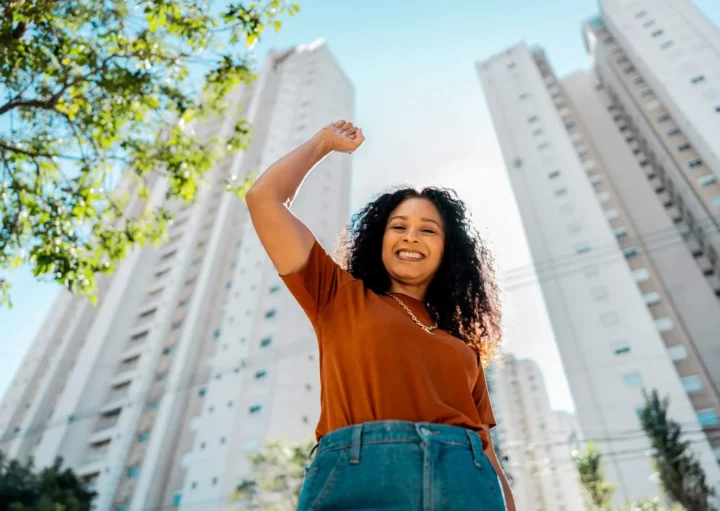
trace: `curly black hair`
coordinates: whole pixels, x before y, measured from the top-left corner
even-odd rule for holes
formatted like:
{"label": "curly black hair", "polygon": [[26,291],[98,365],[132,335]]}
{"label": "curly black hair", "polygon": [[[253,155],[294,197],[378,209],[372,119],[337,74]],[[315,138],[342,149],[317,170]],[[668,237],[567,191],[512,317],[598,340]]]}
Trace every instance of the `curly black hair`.
{"label": "curly black hair", "polygon": [[402,187],[381,194],[355,214],[339,240],[336,250],[340,264],[357,279],[361,279],[367,288],[381,295],[390,291],[391,281],[382,259],[382,246],[384,234],[389,215],[403,201],[414,198],[427,199],[436,206],[444,223],[445,239],[444,254],[440,265],[428,288],[425,303],[428,310],[436,319],[438,326],[478,350],[485,364],[500,354],[499,345],[501,332],[500,325],[501,315],[498,296],[498,289],[494,276],[494,262],[491,254],[473,226],[466,206],[452,189],[427,187],[419,191],[410,187]]}

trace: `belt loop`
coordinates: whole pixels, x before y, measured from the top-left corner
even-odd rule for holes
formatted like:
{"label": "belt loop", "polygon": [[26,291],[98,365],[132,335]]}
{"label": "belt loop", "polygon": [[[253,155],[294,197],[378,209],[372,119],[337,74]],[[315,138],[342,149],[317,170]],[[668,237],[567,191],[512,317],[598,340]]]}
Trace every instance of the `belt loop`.
{"label": "belt loop", "polygon": [[312,458],[313,454],[316,453],[317,449],[318,449],[319,443],[316,443],[308,454],[306,458],[305,464],[304,469],[305,467],[305,473],[307,473],[309,469],[312,462],[311,458]]}
{"label": "belt loop", "polygon": [[360,464],[360,454],[363,424],[358,424],[360,425],[355,426],[352,432],[351,440],[350,459],[350,464]]}
{"label": "belt loop", "polygon": [[484,456],[481,439],[479,433],[468,429],[466,429],[466,434],[468,438],[473,456],[475,465],[480,468],[482,468],[481,461],[482,463],[482,456]]}

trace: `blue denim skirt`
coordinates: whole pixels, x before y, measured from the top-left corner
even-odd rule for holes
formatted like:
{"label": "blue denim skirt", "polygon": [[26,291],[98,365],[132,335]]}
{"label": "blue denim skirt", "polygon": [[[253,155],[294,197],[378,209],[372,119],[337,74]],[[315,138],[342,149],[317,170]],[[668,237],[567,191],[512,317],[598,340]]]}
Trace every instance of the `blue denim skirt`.
{"label": "blue denim skirt", "polygon": [[463,428],[439,424],[396,421],[378,421],[349,426],[330,433],[320,440],[314,458],[310,454],[306,468],[306,473],[298,504],[298,511],[356,510],[413,511],[504,511],[505,507],[497,475],[483,451],[481,439],[477,433]]}

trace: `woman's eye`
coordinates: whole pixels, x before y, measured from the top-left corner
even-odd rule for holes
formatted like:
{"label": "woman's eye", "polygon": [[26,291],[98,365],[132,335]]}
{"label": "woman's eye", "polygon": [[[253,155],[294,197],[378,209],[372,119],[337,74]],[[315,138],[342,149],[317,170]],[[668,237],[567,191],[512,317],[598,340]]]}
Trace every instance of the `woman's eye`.
{"label": "woman's eye", "polygon": [[396,225],[397,226],[392,226],[391,229],[396,230],[403,230],[404,228],[404,226],[400,226]]}
{"label": "woman's eye", "polygon": [[435,231],[431,229],[423,229],[422,232],[433,234],[435,233]]}

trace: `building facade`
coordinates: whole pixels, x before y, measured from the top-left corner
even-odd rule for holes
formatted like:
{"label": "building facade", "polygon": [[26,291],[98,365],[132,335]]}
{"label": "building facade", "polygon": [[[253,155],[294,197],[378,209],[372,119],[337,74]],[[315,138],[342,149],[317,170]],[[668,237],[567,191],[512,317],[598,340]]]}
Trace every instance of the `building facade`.
{"label": "building facade", "polygon": [[[619,108],[610,89],[596,73],[578,73],[560,82],[554,74],[543,51],[519,44],[477,65],[478,70],[530,246],[547,309],[576,406],[578,424],[585,440],[594,440],[605,454],[608,476],[617,486],[617,502],[660,494],[651,478],[652,468],[646,452],[648,444],[636,414],[644,403],[643,390],[653,389],[670,398],[671,417],[681,423],[712,484],[720,482],[717,460],[718,388],[714,372],[720,369],[717,358],[720,311],[713,273],[677,212],[676,203],[669,203],[667,187],[662,189],[652,174],[653,156],[637,137],[628,137],[629,122],[615,115]],[[589,35],[595,30],[605,30],[603,46],[617,40],[601,21],[595,20],[586,29],[589,50],[598,51]],[[631,4],[666,4],[650,0],[643,2],[601,2],[621,11]],[[708,224],[708,214],[695,216],[697,223]],[[717,129],[705,136],[717,136]]]}
{"label": "building facade", "polygon": [[[322,41],[269,55],[257,81],[234,92],[228,113],[195,129],[201,138],[231,129],[240,114],[253,125],[253,140],[248,150],[225,159],[208,176],[209,185],[192,205],[167,203],[175,215],[167,243],[159,250],[148,248],[129,254],[113,276],[101,279],[97,308],[61,292],[0,406],[0,448],[12,458],[34,457],[38,466],[49,465],[59,455],[98,491],[97,508],[121,511],[155,508],[226,509],[229,497],[250,472],[246,454],[259,450],[268,438],[306,439],[312,436],[319,411],[318,358],[313,328],[280,279],[259,243],[242,200],[223,191],[228,178],[243,179],[249,174],[263,169],[333,120],[353,117],[354,89]],[[310,174],[292,208],[329,250],[349,217],[350,158],[332,153]],[[151,182],[151,202],[163,204],[166,185],[161,178]]]}
{"label": "building facade", "polygon": [[578,478],[571,455],[580,443],[580,436],[573,414],[552,410],[542,374],[534,360],[518,360],[510,356],[503,367],[495,372],[491,397],[498,424],[496,429],[503,456],[512,479],[513,492],[517,508],[539,511],[573,511],[583,508]]}

